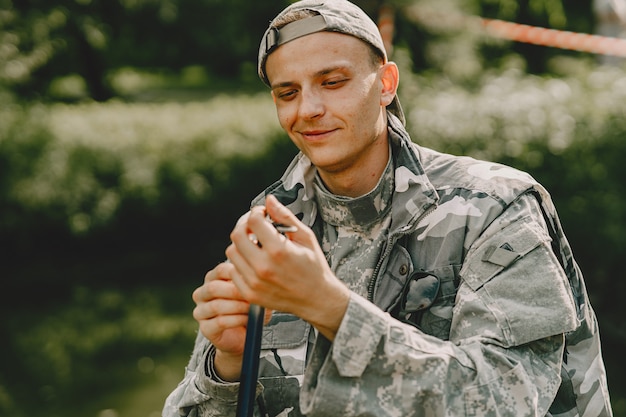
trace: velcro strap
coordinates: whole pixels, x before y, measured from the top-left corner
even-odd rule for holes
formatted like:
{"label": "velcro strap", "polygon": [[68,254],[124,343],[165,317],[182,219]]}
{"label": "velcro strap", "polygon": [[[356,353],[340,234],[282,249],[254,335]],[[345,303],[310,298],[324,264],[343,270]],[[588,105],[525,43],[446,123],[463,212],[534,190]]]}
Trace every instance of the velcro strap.
{"label": "velcro strap", "polygon": [[274,29],[268,33],[266,43],[266,51],[268,52],[276,47],[291,41],[297,38],[313,33],[319,32],[325,30],[327,26],[324,16],[320,15],[314,16],[292,22],[279,29]]}

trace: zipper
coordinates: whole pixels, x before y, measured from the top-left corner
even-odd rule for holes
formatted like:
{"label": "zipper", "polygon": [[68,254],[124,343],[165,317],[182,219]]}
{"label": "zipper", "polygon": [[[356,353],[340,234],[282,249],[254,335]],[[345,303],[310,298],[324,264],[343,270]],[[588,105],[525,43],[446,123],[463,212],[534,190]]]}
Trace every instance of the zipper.
{"label": "zipper", "polygon": [[[395,244],[400,238],[410,234],[414,231],[414,227],[409,229],[389,236],[385,249],[377,264],[371,279],[368,285],[367,298],[370,302],[373,302],[376,285],[378,281],[378,276],[383,263],[386,258],[388,258]],[[414,223],[416,225],[418,224],[435,210],[437,206],[436,204],[432,204]]]}

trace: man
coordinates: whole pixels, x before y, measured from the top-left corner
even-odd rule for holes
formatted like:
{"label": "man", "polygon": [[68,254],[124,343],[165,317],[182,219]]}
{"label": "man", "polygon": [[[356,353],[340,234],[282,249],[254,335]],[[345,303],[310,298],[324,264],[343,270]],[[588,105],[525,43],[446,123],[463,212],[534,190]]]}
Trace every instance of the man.
{"label": "man", "polygon": [[[377,27],[359,8],[344,0],[303,0],[288,7],[272,22],[260,45],[259,76],[270,86],[280,123],[300,152],[281,179],[261,194],[233,229],[226,261],[207,273],[204,284],[193,293],[200,330],[184,379],[166,400],[163,416],[226,416],[235,414],[249,303],[263,305],[268,313],[263,336],[256,416],[472,416],[495,415],[524,416],[611,416],[611,412],[596,320],[587,297],[584,284],[547,192],[528,175],[502,165],[442,154],[412,143],[403,125],[404,117],[396,95],[399,78],[397,66],[388,60]],[[283,237],[266,219],[298,228]]]}

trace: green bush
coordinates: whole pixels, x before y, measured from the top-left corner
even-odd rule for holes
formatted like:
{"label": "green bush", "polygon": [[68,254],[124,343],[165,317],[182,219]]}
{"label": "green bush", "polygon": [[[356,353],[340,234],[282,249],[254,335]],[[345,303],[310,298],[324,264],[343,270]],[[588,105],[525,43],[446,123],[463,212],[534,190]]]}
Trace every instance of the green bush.
{"label": "green bush", "polygon": [[5,317],[0,328],[0,337],[7,342],[0,363],[0,414],[35,415],[43,408],[45,416],[66,415],[68,403],[94,392],[109,393],[121,382],[132,384],[142,380],[136,364],[174,353],[186,357],[193,342],[195,323],[191,317],[191,290],[200,282],[206,270],[223,258],[229,231],[238,215],[246,210],[252,197],[277,176],[296,151],[278,128],[271,98],[267,94],[262,97],[218,97],[203,103],[128,104],[120,103],[23,107],[11,102],[0,108],[0,222],[2,226],[3,266],[8,276],[1,294],[0,310]]}
{"label": "green bush", "polygon": [[[11,262],[23,273],[22,263],[29,268],[29,278],[45,284],[50,278],[40,274],[36,265],[24,258],[34,257],[49,259],[59,269],[72,268],[77,259],[110,257],[128,263],[130,257],[143,256],[168,250],[173,254],[188,250],[189,245],[219,241],[219,252],[210,252],[211,262],[222,256],[230,225],[236,220],[236,214],[246,210],[251,199],[265,183],[276,178],[281,167],[276,161],[289,159],[273,152],[281,147],[294,154],[294,147],[281,134],[269,93],[263,96],[217,97],[205,102],[151,104],[111,102],[106,104],[54,105],[29,109],[17,107],[3,111],[5,119],[12,121],[0,137],[0,160],[4,161],[0,197],[4,207],[0,212],[0,222]],[[70,272],[54,284],[73,281]],[[125,276],[108,280],[128,280]]]}
{"label": "green bush", "polygon": [[[63,209],[69,229],[76,234],[88,233],[91,229],[108,224],[117,214],[126,199],[140,200],[148,206],[156,205],[168,190],[162,183],[174,184],[187,203],[211,198],[215,181],[228,181],[230,158],[253,158],[261,153],[278,131],[271,99],[263,106],[263,99],[258,97],[232,97],[222,96],[205,103],[130,104],[119,102],[112,102],[104,105],[92,103],[75,106],[58,104],[47,107],[45,126],[52,140],[45,153],[27,176],[22,176],[12,191],[13,198],[27,208],[47,209],[55,206]],[[5,141],[9,142],[14,138],[6,137]]]}
{"label": "green bush", "polygon": [[[149,378],[155,378],[155,365],[172,356],[188,357],[197,329],[196,323],[190,318],[191,302],[187,285],[177,288],[162,289],[152,288],[134,291],[100,290],[82,287],[74,289],[67,305],[61,305],[47,309],[44,316],[39,309],[12,315],[4,320],[3,328],[12,338],[4,339],[3,356],[0,360],[0,414],[18,416],[81,416],[81,409],[89,409],[90,401],[96,402],[103,396],[121,389],[127,390]],[[162,403],[164,397],[154,400]],[[182,368],[173,371],[180,374]]]}

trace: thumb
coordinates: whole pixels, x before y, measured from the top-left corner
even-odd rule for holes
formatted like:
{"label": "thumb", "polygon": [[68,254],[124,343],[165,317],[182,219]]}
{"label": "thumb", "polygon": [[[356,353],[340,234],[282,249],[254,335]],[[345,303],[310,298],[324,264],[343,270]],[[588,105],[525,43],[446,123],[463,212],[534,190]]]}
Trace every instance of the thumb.
{"label": "thumb", "polygon": [[313,247],[317,242],[314,233],[304,224],[286,207],[280,203],[276,197],[272,195],[268,195],[265,202],[266,212],[274,222],[287,226],[294,226],[297,230],[288,234],[288,237],[291,241],[307,247]]}
{"label": "thumb", "polygon": [[299,220],[288,208],[281,204],[275,196],[270,194],[265,198],[265,211],[275,223],[279,223],[286,226],[295,226],[297,230],[287,234],[287,238],[292,242],[296,243],[300,246],[316,251],[321,258],[321,259],[325,259],[316,237],[312,230]]}
{"label": "thumb", "polygon": [[283,224],[289,226],[298,226],[300,223],[296,217],[289,209],[279,202],[277,198],[273,195],[267,195],[265,203],[266,211],[269,216],[273,222]]}

